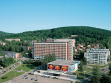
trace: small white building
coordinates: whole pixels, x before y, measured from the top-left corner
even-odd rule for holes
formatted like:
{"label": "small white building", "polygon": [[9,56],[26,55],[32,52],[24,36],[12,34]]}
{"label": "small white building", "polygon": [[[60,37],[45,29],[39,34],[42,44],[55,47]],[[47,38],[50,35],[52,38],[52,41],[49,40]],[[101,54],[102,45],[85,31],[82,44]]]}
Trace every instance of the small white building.
{"label": "small white building", "polygon": [[109,49],[97,49],[91,48],[91,50],[87,50],[84,54],[84,58],[85,56],[87,58],[87,62],[93,64],[107,64],[107,62],[110,58],[110,53]]}

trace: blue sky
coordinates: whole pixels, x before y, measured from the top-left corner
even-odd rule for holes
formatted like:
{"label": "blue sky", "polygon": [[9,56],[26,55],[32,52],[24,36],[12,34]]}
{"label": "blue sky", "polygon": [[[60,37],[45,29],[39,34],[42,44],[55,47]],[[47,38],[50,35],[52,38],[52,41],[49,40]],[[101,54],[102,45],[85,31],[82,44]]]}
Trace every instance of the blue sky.
{"label": "blue sky", "polygon": [[2,31],[12,33],[20,33],[26,31],[31,31],[44,29],[48,29],[60,27],[65,26],[90,26],[99,28],[106,29],[111,31],[111,0],[0,0],[0,31]]}

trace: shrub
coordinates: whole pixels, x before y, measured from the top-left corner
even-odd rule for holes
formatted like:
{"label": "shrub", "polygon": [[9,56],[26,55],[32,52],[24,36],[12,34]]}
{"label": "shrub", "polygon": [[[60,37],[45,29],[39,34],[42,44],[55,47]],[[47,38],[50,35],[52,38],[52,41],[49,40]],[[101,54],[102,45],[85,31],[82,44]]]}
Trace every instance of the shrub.
{"label": "shrub", "polygon": [[2,79],[6,79],[7,77],[8,76],[4,76],[3,78],[2,76]]}

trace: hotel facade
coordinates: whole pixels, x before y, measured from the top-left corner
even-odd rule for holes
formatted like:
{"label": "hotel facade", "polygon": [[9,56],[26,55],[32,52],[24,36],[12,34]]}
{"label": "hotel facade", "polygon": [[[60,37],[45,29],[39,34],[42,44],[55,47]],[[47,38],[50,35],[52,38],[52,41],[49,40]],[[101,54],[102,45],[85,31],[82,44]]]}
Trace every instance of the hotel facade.
{"label": "hotel facade", "polygon": [[33,43],[32,54],[32,58],[41,60],[44,59],[44,56],[47,55],[55,53],[56,57],[56,59],[69,60],[73,60],[73,42],[71,41],[67,41],[69,42],[35,42]]}
{"label": "hotel facade", "polygon": [[110,58],[110,53],[109,49],[96,49],[92,48],[91,50],[87,50],[84,54],[84,58],[85,56],[87,58],[87,62],[93,64],[107,64],[107,62]]}

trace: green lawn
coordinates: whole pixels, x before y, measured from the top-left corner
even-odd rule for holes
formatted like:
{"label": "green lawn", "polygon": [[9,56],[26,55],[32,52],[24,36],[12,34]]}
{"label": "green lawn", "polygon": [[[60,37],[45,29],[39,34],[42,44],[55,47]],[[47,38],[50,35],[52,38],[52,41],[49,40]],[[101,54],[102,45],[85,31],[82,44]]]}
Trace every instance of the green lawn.
{"label": "green lawn", "polygon": [[[23,72],[12,71],[8,73],[1,77],[0,78],[0,83],[3,82],[10,80],[24,73],[25,72]],[[6,77],[8,78],[4,79],[1,78],[5,76],[8,76]]]}
{"label": "green lawn", "polygon": [[100,66],[100,68],[103,68],[109,65],[110,64],[105,64],[107,65]]}
{"label": "green lawn", "polygon": [[84,71],[92,72],[92,68],[86,68],[88,67],[85,68],[84,66]]}
{"label": "green lawn", "polygon": [[[98,66],[101,68],[103,68],[109,65],[110,64],[106,64],[102,66]],[[90,66],[94,67],[96,65],[87,65]]]}
{"label": "green lawn", "polygon": [[[21,61],[21,59],[17,59],[17,63],[19,61]],[[16,59],[15,58],[15,60],[16,60]]]}
{"label": "green lawn", "polygon": [[32,69],[36,68],[37,67],[31,64],[23,64],[18,67],[13,70],[19,70],[19,72],[22,68],[22,71],[26,71],[27,72],[31,70]]}
{"label": "green lawn", "polygon": [[92,74],[88,72],[79,72],[78,70],[75,72],[73,73],[76,74],[78,79],[81,79],[85,77],[86,78],[90,76]]}

